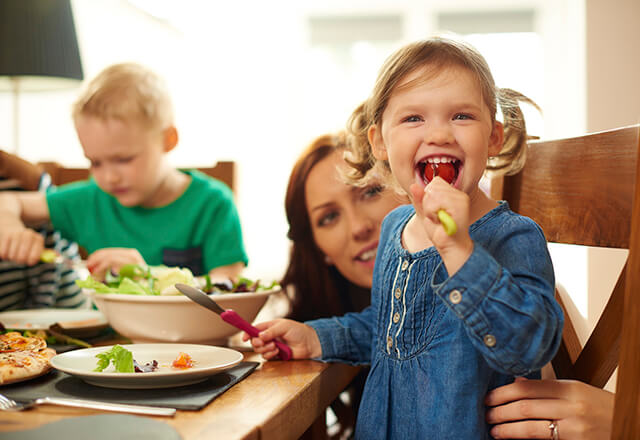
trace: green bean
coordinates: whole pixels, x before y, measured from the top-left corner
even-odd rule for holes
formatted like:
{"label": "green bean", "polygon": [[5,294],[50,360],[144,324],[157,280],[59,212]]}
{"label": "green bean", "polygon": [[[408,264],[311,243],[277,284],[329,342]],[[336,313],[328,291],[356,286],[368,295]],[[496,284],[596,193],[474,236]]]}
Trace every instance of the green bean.
{"label": "green bean", "polygon": [[445,210],[441,209],[437,211],[437,215],[445,231],[449,236],[453,236],[457,231],[457,226],[455,222],[451,216]]}
{"label": "green bean", "polygon": [[53,250],[49,249],[45,249],[41,254],[40,259],[41,262],[46,263],[52,263],[56,261],[57,257],[57,253]]}

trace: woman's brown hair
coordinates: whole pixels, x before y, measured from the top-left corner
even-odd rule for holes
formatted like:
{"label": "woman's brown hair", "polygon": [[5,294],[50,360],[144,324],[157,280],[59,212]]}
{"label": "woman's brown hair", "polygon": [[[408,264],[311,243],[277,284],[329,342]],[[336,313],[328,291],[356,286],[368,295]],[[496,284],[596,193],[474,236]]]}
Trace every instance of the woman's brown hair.
{"label": "woman's brown hair", "polygon": [[315,243],[306,204],[305,188],[307,179],[312,169],[320,162],[334,153],[342,153],[346,147],[344,134],[337,135],[324,135],[317,138],[305,149],[295,164],[289,179],[285,200],[285,208],[289,227],[288,236],[291,242],[289,263],[281,283],[283,287],[289,294],[291,302],[289,317],[301,321],[323,317],[340,316],[351,309],[348,292],[352,289],[364,289],[354,285],[348,281],[332,266],[327,265],[324,260],[324,255]]}

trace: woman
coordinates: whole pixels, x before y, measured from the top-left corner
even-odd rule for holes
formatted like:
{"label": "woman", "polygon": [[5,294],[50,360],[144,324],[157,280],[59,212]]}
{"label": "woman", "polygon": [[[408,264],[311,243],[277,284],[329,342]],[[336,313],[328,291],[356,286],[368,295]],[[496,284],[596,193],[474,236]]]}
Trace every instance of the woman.
{"label": "woman", "polygon": [[286,214],[290,228],[288,234],[292,244],[289,263],[281,285],[290,293],[292,299],[289,317],[300,321],[325,317],[338,316],[348,312],[359,311],[369,305],[373,270],[381,222],[389,211],[407,201],[403,197],[375,182],[365,187],[354,187],[341,180],[338,169],[347,166],[342,156],[345,148],[345,139],[343,133],[335,136],[325,135],[314,140],[297,161],[290,176],[285,202]]}
{"label": "woman", "polygon": [[[343,155],[346,146],[344,134],[324,135],[314,140],[302,154],[294,166],[289,180],[285,202],[286,213],[290,229],[288,235],[292,242],[289,264],[281,284],[288,293],[291,301],[288,317],[300,321],[341,315],[362,310],[370,304],[370,291],[381,223],[386,214],[399,205],[408,201],[394,191],[374,182],[364,187],[355,187],[346,183],[340,178],[339,169],[346,166]],[[361,372],[348,389],[350,405],[346,405],[339,399],[332,403],[332,408],[338,418],[339,425],[329,430],[333,437],[348,436],[355,423],[355,417],[366,372]]]}

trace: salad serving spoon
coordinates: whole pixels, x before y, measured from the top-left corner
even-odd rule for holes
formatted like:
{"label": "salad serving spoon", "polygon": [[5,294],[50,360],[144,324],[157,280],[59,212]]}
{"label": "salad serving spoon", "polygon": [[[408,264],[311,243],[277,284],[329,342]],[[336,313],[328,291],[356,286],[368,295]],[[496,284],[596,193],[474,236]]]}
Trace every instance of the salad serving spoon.
{"label": "salad serving spoon", "polygon": [[[241,317],[238,313],[231,309],[225,310],[220,306],[208,295],[203,291],[197,288],[184,284],[178,283],[174,286],[186,296],[200,305],[220,315],[221,319],[231,325],[247,333],[252,337],[258,337],[260,331]],[[284,343],[278,340],[274,340],[275,345],[279,350],[279,358],[285,361],[292,359],[292,352],[290,347]]]}

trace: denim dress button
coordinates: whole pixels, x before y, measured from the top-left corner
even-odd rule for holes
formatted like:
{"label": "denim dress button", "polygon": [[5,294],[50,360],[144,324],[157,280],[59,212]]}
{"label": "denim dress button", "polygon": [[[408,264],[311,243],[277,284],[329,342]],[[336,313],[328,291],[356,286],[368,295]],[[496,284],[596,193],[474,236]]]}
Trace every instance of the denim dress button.
{"label": "denim dress button", "polygon": [[400,316],[398,312],[396,312],[393,316],[393,322],[396,323],[400,320]]}
{"label": "denim dress button", "polygon": [[484,336],[483,339],[484,344],[488,347],[494,347],[496,344],[496,339],[493,335],[489,334],[488,334]]}
{"label": "denim dress button", "polygon": [[406,270],[409,264],[407,260],[403,261],[401,268],[402,271]]}
{"label": "denim dress button", "polygon": [[394,295],[396,299],[400,299],[401,295],[401,290],[400,288],[396,288],[394,294]]}
{"label": "denim dress button", "polygon": [[391,349],[390,348],[392,347],[393,343],[391,336],[388,336],[387,339],[387,348]]}
{"label": "denim dress button", "polygon": [[449,300],[454,304],[458,304],[461,302],[462,298],[462,294],[456,289],[455,289],[451,291],[449,295]]}

